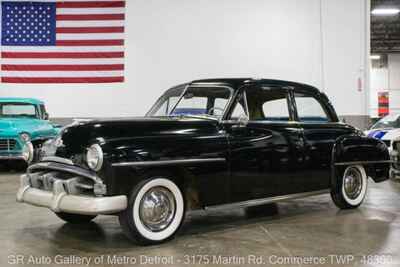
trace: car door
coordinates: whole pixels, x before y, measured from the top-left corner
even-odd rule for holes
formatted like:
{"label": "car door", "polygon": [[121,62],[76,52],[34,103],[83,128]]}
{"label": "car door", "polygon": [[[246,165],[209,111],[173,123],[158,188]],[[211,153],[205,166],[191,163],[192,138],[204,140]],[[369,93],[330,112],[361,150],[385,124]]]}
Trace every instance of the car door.
{"label": "car door", "polygon": [[244,88],[232,109],[230,117],[224,123],[230,147],[230,168],[231,172],[230,187],[230,196],[231,202],[236,202],[296,193],[297,189],[293,185],[298,177],[296,170],[303,159],[302,150],[303,143],[301,130],[293,120],[294,115],[289,92],[292,89],[266,85],[264,86],[249,86]]}
{"label": "car door", "polygon": [[296,104],[296,119],[302,129],[304,142],[305,142],[304,150],[305,156],[304,164],[300,165],[299,173],[302,173],[304,180],[299,186],[304,191],[315,191],[330,188],[331,163],[332,159],[332,152],[334,144],[337,138],[343,135],[349,134],[353,132],[352,128],[339,122],[333,109],[330,105],[326,96],[315,91],[298,88],[292,93]]}

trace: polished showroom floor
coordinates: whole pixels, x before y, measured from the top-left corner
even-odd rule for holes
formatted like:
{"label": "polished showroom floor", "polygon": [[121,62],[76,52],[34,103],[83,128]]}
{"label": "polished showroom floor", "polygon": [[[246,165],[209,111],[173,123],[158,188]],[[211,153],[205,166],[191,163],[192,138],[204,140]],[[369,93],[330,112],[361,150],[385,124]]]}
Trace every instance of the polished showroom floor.
{"label": "polished showroom floor", "polygon": [[[122,233],[116,217],[99,216],[89,225],[76,226],[65,224],[52,214],[49,210],[16,203],[15,196],[19,181],[19,173],[1,172],[0,180],[0,266],[17,263],[18,256],[21,262],[12,266],[33,266],[35,260],[38,266],[84,266],[90,259],[90,265],[95,266],[109,265],[129,266],[133,263],[153,263],[153,266],[183,266],[190,263],[207,266],[230,264],[234,266],[252,265],[249,261],[255,264],[258,259],[262,260],[261,266],[301,266],[297,262],[277,265],[282,260],[293,259],[297,256],[304,260],[307,256],[316,256],[325,264],[315,264],[315,266],[400,266],[400,183],[392,181],[379,184],[371,183],[365,204],[358,210],[339,211],[333,204],[328,195],[283,202],[277,205],[272,205],[246,211],[242,210],[227,210],[222,212],[190,214],[176,239],[168,243],[151,247],[138,247],[128,242]],[[307,263],[302,266],[313,266]],[[249,255],[256,256],[250,259]]]}

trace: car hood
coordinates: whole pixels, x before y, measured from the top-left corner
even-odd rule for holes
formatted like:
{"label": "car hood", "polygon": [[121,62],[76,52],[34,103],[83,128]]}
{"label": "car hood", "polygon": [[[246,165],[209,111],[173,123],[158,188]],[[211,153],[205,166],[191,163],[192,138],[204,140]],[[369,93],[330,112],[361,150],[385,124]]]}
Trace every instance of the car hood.
{"label": "car hood", "polygon": [[150,117],[138,117],[134,118],[129,118],[85,121],[76,123],[63,129],[61,136],[63,147],[75,153],[81,151],[90,144],[97,142],[109,143],[115,141],[135,139],[154,138],[172,136],[192,136],[194,135],[205,136],[216,132],[218,123],[217,121],[211,120],[182,117],[158,118]]}
{"label": "car hood", "polygon": [[26,118],[0,118],[0,136],[7,135],[16,135],[22,132],[24,132],[31,133],[35,131],[43,124],[40,120],[36,119]]}
{"label": "car hood", "polygon": [[386,129],[377,129],[369,130],[365,132],[368,137],[371,137],[382,140],[393,140],[400,139],[400,128],[390,128]]}

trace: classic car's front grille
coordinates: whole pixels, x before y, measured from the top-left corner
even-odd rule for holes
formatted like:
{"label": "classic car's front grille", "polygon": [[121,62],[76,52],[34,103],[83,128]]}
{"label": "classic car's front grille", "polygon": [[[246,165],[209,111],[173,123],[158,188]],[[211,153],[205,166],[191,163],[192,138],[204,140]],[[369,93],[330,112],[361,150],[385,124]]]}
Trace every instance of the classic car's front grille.
{"label": "classic car's front grille", "polygon": [[0,151],[10,151],[15,149],[16,145],[16,140],[14,139],[0,139]]}
{"label": "classic car's front grille", "polygon": [[47,191],[54,191],[54,186],[56,181],[61,181],[64,189],[68,194],[79,195],[93,195],[94,186],[94,182],[85,178],[81,177],[66,176],[58,172],[50,172],[48,173],[35,173],[30,175],[30,182],[32,187],[35,188]]}

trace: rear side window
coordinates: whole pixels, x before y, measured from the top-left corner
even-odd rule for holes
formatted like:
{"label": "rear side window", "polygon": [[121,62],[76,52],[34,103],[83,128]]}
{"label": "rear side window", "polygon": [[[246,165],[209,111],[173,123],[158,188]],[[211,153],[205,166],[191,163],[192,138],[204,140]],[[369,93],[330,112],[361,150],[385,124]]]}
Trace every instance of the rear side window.
{"label": "rear side window", "polygon": [[289,121],[289,113],[288,106],[286,98],[286,96],[282,96],[282,98],[268,101],[264,103],[262,107],[264,115],[266,120],[273,121]]}
{"label": "rear side window", "polygon": [[281,122],[287,122],[291,120],[288,105],[288,93],[286,89],[281,87],[273,86],[263,86],[261,87],[255,87],[249,88],[246,92],[249,114],[250,120],[266,121]]}
{"label": "rear side window", "polygon": [[331,121],[328,115],[325,110],[321,104],[317,99],[312,96],[300,93],[296,93],[295,98],[299,120],[302,122],[311,122],[309,123],[315,122],[313,123],[322,122],[329,122]]}

